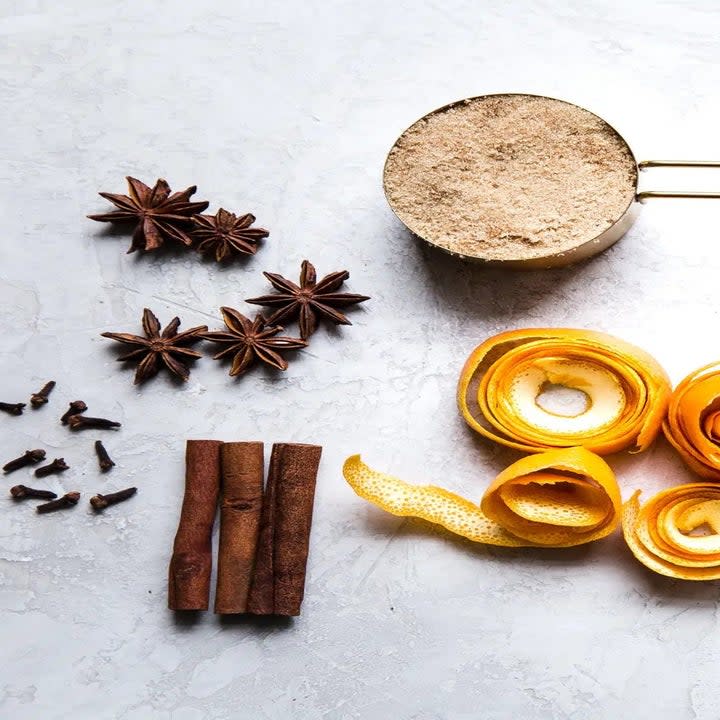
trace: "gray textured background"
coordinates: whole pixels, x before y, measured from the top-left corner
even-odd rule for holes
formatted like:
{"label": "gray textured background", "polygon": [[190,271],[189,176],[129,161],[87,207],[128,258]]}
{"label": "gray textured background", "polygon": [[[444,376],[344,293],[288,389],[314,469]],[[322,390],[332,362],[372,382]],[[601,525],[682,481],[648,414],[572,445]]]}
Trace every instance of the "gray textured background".
{"label": "gray textured background", "polygon": [[[526,91],[553,95],[586,106],[617,126],[640,157],[720,158],[718,77],[720,10],[715,2],[553,2],[236,2],[176,3],[2,0],[0,64],[2,257],[0,264],[0,400],[21,400],[51,376],[59,382],[50,406],[20,418],[0,417],[2,458],[42,445],[74,466],[52,486],[91,492],[137,483],[139,497],[97,518],[82,506],[48,518],[3,499],[0,529],[0,601],[3,617],[0,651],[0,716],[14,720],[59,718],[193,720],[202,718],[430,720],[664,717],[712,720],[717,717],[718,586],[661,579],[634,562],[619,537],[570,551],[510,551],[474,546],[415,523],[384,515],[355,497],[340,477],[345,455],[361,451],[370,464],[410,480],[436,482],[475,498],[514,454],[475,440],[463,425],[453,404],[457,374],[475,344],[501,329],[537,325],[571,325],[605,330],[637,343],[656,355],[675,380],[718,355],[718,205],[673,201],[650,203],[627,238],[600,258],[574,269],[518,276],[468,267],[424,250],[394,222],[380,190],[383,157],[400,130],[433,107],[474,93]],[[196,624],[177,624],[166,609],[165,574],[181,496],[184,438],[201,437],[305,441],[324,444],[304,614],[295,623],[220,622],[209,613]],[[348,267],[351,289],[374,297],[352,315],[354,327],[321,332],[281,378],[260,370],[235,383],[209,358],[198,363],[187,386],[178,390],[164,377],[136,390],[100,331],[137,329],[143,306],[151,306],[165,323],[177,312],[186,326],[217,323],[217,307],[265,292],[263,268],[292,275],[306,256],[323,272]],[[128,241],[83,218],[108,207],[95,191],[122,192],[128,172],[148,181],[164,175],[177,190],[195,182],[212,206],[253,212],[272,235],[255,259],[221,270],[190,255],[126,256]],[[107,443],[118,465],[108,477],[98,477],[89,435],[71,435],[56,420],[67,401],[79,397],[124,425]],[[690,478],[663,442],[641,457],[612,459],[626,495],[635,487],[658,489]],[[653,184],[678,184],[656,173]],[[712,186],[711,174],[690,181]]]}

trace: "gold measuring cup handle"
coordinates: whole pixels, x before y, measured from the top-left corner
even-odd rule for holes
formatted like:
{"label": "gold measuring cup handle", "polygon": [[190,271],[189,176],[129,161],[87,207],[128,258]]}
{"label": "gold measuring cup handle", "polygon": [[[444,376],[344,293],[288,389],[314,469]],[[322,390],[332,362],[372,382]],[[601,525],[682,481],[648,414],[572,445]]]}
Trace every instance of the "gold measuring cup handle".
{"label": "gold measuring cup handle", "polygon": [[[684,191],[644,191],[636,193],[636,200],[643,203],[646,199],[655,198],[689,198],[720,199],[720,192],[708,192],[696,191],[692,192]],[[641,171],[651,168],[665,168],[669,167],[686,168],[720,168],[720,161],[694,161],[652,160],[638,162],[638,169]]]}

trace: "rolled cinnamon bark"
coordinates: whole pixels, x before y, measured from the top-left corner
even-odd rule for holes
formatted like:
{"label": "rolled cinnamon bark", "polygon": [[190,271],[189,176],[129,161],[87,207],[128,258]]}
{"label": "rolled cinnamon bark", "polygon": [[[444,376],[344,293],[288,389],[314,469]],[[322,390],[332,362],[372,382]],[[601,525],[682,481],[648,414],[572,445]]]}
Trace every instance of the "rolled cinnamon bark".
{"label": "rolled cinnamon bark", "polygon": [[186,467],[185,490],[180,519],[169,569],[169,584],[168,607],[173,610],[204,610],[208,608],[212,562],[212,531],[218,500],[220,477],[220,454],[221,442],[212,440],[188,440],[186,447]]}
{"label": "rolled cinnamon bark", "polygon": [[263,499],[264,458],[264,447],[262,442],[232,442],[223,444],[221,451],[221,465],[222,469],[220,510],[220,532],[215,613],[222,614],[245,613],[255,561]]}
{"label": "rolled cinnamon bark", "polygon": [[299,444],[274,444],[272,451],[260,528],[260,536],[254,575],[247,607],[248,612],[261,615],[272,614],[286,616],[299,616],[303,597],[317,472],[322,450],[320,446]]}
{"label": "rolled cinnamon bark", "polygon": [[259,615],[272,615],[274,611],[274,551],[277,479],[280,475],[279,466],[280,455],[277,451],[278,446],[274,445],[272,449],[261,515],[260,528],[253,576],[247,604],[247,612]]}

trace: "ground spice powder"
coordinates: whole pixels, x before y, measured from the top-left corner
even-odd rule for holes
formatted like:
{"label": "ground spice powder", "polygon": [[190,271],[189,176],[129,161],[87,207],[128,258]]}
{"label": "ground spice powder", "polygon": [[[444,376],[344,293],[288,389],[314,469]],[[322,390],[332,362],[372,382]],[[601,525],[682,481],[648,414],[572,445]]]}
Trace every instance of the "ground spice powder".
{"label": "ground spice powder", "polygon": [[605,122],[590,112],[566,102],[543,97],[523,95],[495,95],[466,100],[425,116],[402,134],[387,158],[384,181],[387,198],[399,218],[417,235],[452,252],[492,260],[528,259],[566,251],[598,236],[623,214],[634,198],[637,175],[636,163],[624,140]]}

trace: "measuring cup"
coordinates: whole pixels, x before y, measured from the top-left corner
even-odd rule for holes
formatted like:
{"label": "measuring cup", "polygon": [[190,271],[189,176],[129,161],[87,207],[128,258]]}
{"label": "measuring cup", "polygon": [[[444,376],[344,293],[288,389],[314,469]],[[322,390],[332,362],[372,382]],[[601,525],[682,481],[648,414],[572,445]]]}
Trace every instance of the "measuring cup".
{"label": "measuring cup", "polygon": [[[563,266],[578,262],[600,253],[618,241],[630,228],[637,217],[641,204],[650,198],[720,198],[720,192],[638,190],[639,173],[649,168],[720,168],[720,161],[653,160],[638,162],[624,138],[608,123],[589,111],[574,104],[543,96],[513,93],[509,94],[486,95],[463,99],[436,109],[421,118],[402,133],[389,152],[385,165],[383,180],[385,194],[392,210],[409,230],[428,243],[462,259],[481,262],[489,265],[517,269],[537,269]],[[584,238],[575,245],[565,247],[560,251],[553,251],[532,257],[511,256],[504,259],[488,257],[480,247],[477,252],[457,252],[445,247],[438,236],[428,236],[427,232],[423,234],[413,227],[414,223],[403,210],[396,206],[389,191],[389,163],[392,153],[401,146],[404,138],[415,128],[432,117],[469,103],[478,102],[491,98],[501,100],[505,98],[543,100],[566,104],[593,117],[618,139],[617,163],[627,164],[630,157],[632,165],[630,175],[633,183],[627,189],[635,188],[626,207],[613,218],[608,227],[593,237]],[[430,178],[442,185],[442,178]],[[450,162],[458,158],[450,158]]]}

